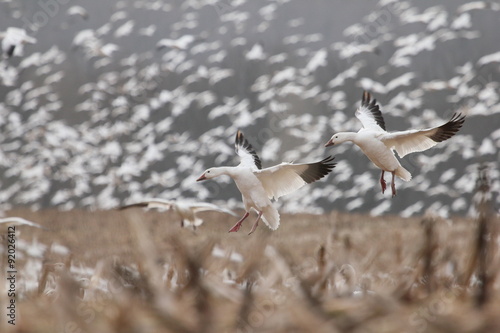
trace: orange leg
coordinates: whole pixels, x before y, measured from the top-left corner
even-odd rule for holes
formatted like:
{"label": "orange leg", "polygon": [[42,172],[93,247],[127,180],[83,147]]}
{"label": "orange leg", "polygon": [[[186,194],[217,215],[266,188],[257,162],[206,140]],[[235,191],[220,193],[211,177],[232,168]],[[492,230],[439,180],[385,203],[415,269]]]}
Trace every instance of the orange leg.
{"label": "orange leg", "polygon": [[386,189],[387,188],[386,183],[384,179],[384,175],[385,171],[383,169],[381,175],[380,179],[380,183],[382,188],[382,193],[384,193]]}
{"label": "orange leg", "polygon": [[240,228],[243,221],[249,216],[249,212],[246,212],[244,216],[228,231],[231,232],[237,232]]}
{"label": "orange leg", "polygon": [[396,195],[395,178],[395,172],[392,172],[392,180],[391,185],[392,193],[392,197],[395,197]]}
{"label": "orange leg", "polygon": [[262,210],[258,215],[258,216],[253,226],[252,227],[252,228],[248,235],[251,235],[256,229],[258,225],[258,223],[263,213]]}

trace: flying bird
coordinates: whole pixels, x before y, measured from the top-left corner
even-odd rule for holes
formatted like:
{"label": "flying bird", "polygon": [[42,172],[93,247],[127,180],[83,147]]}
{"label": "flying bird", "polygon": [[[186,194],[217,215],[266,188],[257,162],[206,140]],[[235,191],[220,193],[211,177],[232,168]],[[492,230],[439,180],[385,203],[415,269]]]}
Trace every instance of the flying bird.
{"label": "flying bird", "polygon": [[350,141],[360,147],[363,152],[376,166],[382,170],[380,181],[383,194],[386,189],[386,183],[384,179],[384,172],[392,172],[392,181],[391,188],[393,197],[396,195],[395,176],[397,176],[405,181],[411,181],[411,175],[409,171],[402,167],[394,153],[394,149],[401,158],[410,153],[424,151],[434,146],[438,143],[446,140],[455,135],[462,126],[466,117],[456,112],[447,123],[437,127],[425,129],[390,132],[386,131],[384,120],[378,104],[374,98],[372,101],[370,93],[364,91],[361,105],[354,114],[362,124],[363,128],[357,132],[341,132],[334,134],[331,138],[325,145],[326,147]]}
{"label": "flying bird", "polygon": [[0,32],[0,39],[2,39],[1,47],[5,58],[10,58],[13,56],[22,56],[23,52],[23,45],[27,43],[32,44],[36,43],[36,39],[32,37],[27,35],[26,30],[19,28],[14,27],[10,27],[4,32]]}
{"label": "flying bird", "polygon": [[177,39],[167,39],[169,38],[161,39],[156,45],[157,49],[169,48],[173,48],[181,50],[186,50],[192,43],[196,41],[196,40],[195,36],[191,35],[184,35]]}
{"label": "flying bird", "polygon": [[215,211],[237,216],[233,211],[219,207],[213,204],[200,202],[192,202],[176,200],[168,200],[153,198],[139,202],[123,206],[119,208],[121,210],[134,207],[154,208],[167,210],[171,209],[178,214],[181,219],[180,223],[181,227],[191,227],[194,229],[203,224],[204,221],[196,216],[196,213],[204,211]]}
{"label": "flying bird", "polygon": [[237,232],[240,228],[242,223],[249,215],[251,209],[257,210],[258,216],[249,234],[255,231],[261,218],[270,229],[275,230],[279,227],[280,219],[278,211],[272,204],[271,199],[275,199],[295,191],[307,184],[317,181],[327,175],[336,165],[332,162],[334,158],[330,156],[318,162],[301,164],[285,163],[263,169],[261,161],[251,144],[245,139],[241,131],[237,131],[234,148],[242,163],[235,167],[215,167],[207,169],[196,181],[200,181],[226,175],[232,178],[241,193],[246,213],[228,232]]}
{"label": "flying bird", "polygon": [[84,8],[81,6],[76,5],[69,8],[66,13],[70,16],[79,16],[83,18],[84,20],[88,20],[89,16],[88,11]]}

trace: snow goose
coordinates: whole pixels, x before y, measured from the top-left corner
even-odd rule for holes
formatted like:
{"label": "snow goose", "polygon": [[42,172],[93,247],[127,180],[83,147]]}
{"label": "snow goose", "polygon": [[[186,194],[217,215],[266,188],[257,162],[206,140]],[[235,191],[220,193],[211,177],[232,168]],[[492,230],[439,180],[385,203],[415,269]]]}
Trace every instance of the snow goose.
{"label": "snow goose", "polygon": [[119,208],[121,210],[134,207],[157,208],[167,210],[171,209],[178,214],[181,219],[181,227],[191,227],[195,229],[203,223],[202,219],[196,217],[196,213],[204,211],[215,211],[237,216],[233,211],[219,207],[213,204],[201,202],[192,202],[176,200],[168,200],[153,198],[139,202],[123,206]]}
{"label": "snow goose", "polygon": [[279,227],[280,219],[278,211],[272,204],[271,199],[275,199],[295,191],[307,184],[317,181],[328,174],[334,168],[333,157],[330,156],[318,162],[300,164],[284,163],[268,168],[262,169],[261,161],[252,146],[244,137],[241,131],[237,131],[235,142],[235,149],[242,163],[235,167],[215,167],[207,169],[196,181],[200,181],[226,175],[232,178],[241,193],[246,213],[228,232],[237,232],[240,228],[242,223],[249,215],[251,209],[257,210],[258,216],[248,235],[255,231],[261,218],[270,229],[275,230]]}
{"label": "snow goose", "polygon": [[196,41],[196,40],[195,36],[191,35],[185,35],[177,39],[167,39],[169,38],[161,39],[156,45],[157,49],[170,48],[174,48],[180,50],[186,50],[192,43]]}
{"label": "snow goose", "polygon": [[37,41],[35,38],[28,36],[25,30],[20,28],[13,27],[9,27],[5,32],[0,32],[0,39],[2,39],[2,43],[1,45],[4,58],[10,58],[15,55],[18,56],[22,56],[23,52],[23,45],[28,43],[33,44]]}
{"label": "snow goose", "polygon": [[88,11],[84,8],[80,6],[76,5],[71,7],[67,10],[66,14],[70,16],[79,16],[83,18],[84,20],[88,20],[89,16]]}
{"label": "snow goose", "polygon": [[392,172],[392,182],[391,186],[393,198],[396,194],[396,190],[394,180],[396,175],[405,181],[411,180],[411,176],[410,172],[403,168],[396,157],[393,151],[395,150],[401,158],[410,153],[424,151],[434,146],[438,143],[447,140],[457,133],[464,123],[465,116],[455,113],[449,121],[441,126],[425,129],[391,132],[387,132],[385,128],[385,123],[378,104],[374,98],[372,101],[370,93],[364,91],[361,105],[354,114],[361,121],[363,128],[357,132],[342,132],[334,134],[331,138],[325,145],[326,147],[345,142],[350,141],[359,146],[363,152],[376,166],[382,170],[380,181],[383,194],[386,189],[386,183],[384,179],[384,171]]}

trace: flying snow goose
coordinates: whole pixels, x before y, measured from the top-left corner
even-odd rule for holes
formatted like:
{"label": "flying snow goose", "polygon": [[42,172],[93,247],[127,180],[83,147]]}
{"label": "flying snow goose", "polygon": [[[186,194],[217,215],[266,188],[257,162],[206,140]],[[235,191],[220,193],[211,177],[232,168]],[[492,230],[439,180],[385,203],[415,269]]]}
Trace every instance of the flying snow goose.
{"label": "flying snow goose", "polygon": [[395,150],[401,158],[410,153],[424,151],[434,146],[438,143],[446,140],[455,135],[462,126],[465,120],[465,116],[455,113],[447,123],[437,127],[425,129],[391,132],[387,132],[385,128],[385,123],[378,104],[374,98],[372,101],[370,93],[364,91],[361,105],[354,114],[362,124],[363,128],[357,132],[341,132],[334,134],[331,138],[325,145],[326,147],[345,142],[350,141],[359,146],[363,152],[376,166],[382,170],[380,181],[383,194],[386,189],[386,183],[384,179],[384,172],[392,172],[392,178],[391,188],[393,198],[396,194],[395,181],[395,176],[397,176],[405,181],[411,181],[411,176],[410,172],[403,168],[396,157],[393,151]]}
{"label": "flying snow goose", "polygon": [[2,39],[2,43],[1,45],[4,58],[10,58],[14,55],[18,56],[22,56],[23,52],[23,45],[27,43],[33,44],[37,41],[35,38],[28,36],[25,30],[20,28],[13,27],[9,27],[5,32],[0,32],[0,39]]}
{"label": "flying snow goose", "polygon": [[157,208],[167,210],[171,209],[178,214],[181,219],[181,227],[191,227],[195,229],[203,223],[202,219],[196,217],[196,213],[204,211],[215,211],[229,214],[234,216],[238,216],[233,211],[219,207],[213,204],[200,202],[191,202],[176,200],[168,200],[153,198],[120,207],[121,210],[133,207]]}
{"label": "flying snow goose", "polygon": [[157,49],[170,48],[174,48],[180,50],[186,50],[190,45],[191,44],[196,41],[196,40],[195,36],[191,35],[185,35],[177,39],[167,39],[169,38],[161,39],[156,45]]}
{"label": "flying snow goose", "polygon": [[317,181],[328,174],[334,168],[333,157],[328,157],[319,162],[302,164],[284,163],[268,168],[262,169],[261,161],[252,146],[244,137],[241,131],[237,131],[235,142],[235,149],[240,158],[241,162],[237,167],[215,167],[207,169],[197,180],[198,181],[215,178],[222,175],[226,175],[232,178],[241,193],[246,213],[228,232],[237,232],[240,228],[242,223],[249,215],[252,208],[257,211],[258,216],[249,234],[255,231],[261,218],[270,229],[275,230],[279,227],[280,219],[278,211],[272,204],[271,199],[275,199],[295,191],[307,184]]}
{"label": "flying snow goose", "polygon": [[80,6],[76,5],[71,7],[67,10],[66,14],[70,16],[79,16],[83,18],[84,20],[88,20],[89,16],[88,11],[84,8]]}

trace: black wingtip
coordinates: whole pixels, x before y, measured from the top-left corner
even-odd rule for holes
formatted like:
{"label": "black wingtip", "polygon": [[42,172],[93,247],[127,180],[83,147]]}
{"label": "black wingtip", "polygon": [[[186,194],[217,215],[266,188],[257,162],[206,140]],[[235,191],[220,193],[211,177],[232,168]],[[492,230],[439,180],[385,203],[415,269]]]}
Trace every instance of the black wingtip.
{"label": "black wingtip", "polygon": [[115,208],[118,210],[123,210],[135,207],[145,207],[149,205],[146,203],[137,203],[135,204],[131,204],[122,206]]}
{"label": "black wingtip", "polygon": [[327,156],[327,157],[319,162],[320,163],[330,166],[331,166],[332,170],[336,165],[337,163],[334,162],[335,163],[329,163],[334,161],[335,157],[333,156]]}
{"label": "black wingtip", "polygon": [[363,106],[368,104],[371,98],[371,94],[367,91],[365,91],[367,90],[363,91],[362,100],[362,104]]}
{"label": "black wingtip", "polygon": [[465,121],[465,115],[458,113],[454,113],[450,120],[446,123],[438,127],[438,130],[430,137],[433,141],[437,142],[441,142],[446,140],[450,138],[456,134],[460,129],[463,125]]}
{"label": "black wingtip", "polygon": [[241,147],[247,150],[253,157],[254,162],[258,169],[262,169],[262,164],[260,159],[255,151],[253,147],[245,138],[243,134],[239,129],[236,134],[235,143],[235,149],[237,153],[238,151],[238,147]]}
{"label": "black wingtip", "polygon": [[245,141],[246,141],[244,137],[242,132],[239,130],[238,129],[236,134],[235,141],[235,146],[237,146],[244,142]]}
{"label": "black wingtip", "polygon": [[386,129],[384,120],[379,106],[376,99],[371,100],[371,94],[367,91],[363,91],[362,101],[361,105],[362,107],[366,107],[372,114],[374,116],[375,120],[380,127],[385,131]]}
{"label": "black wingtip", "polygon": [[305,182],[309,184],[322,178],[331,172],[336,165],[336,163],[333,163],[334,157],[329,156],[324,159],[318,162],[310,164],[309,166],[300,176]]}
{"label": "black wingtip", "polygon": [[13,56],[16,45],[10,45],[6,52],[6,54],[7,58],[11,58]]}

